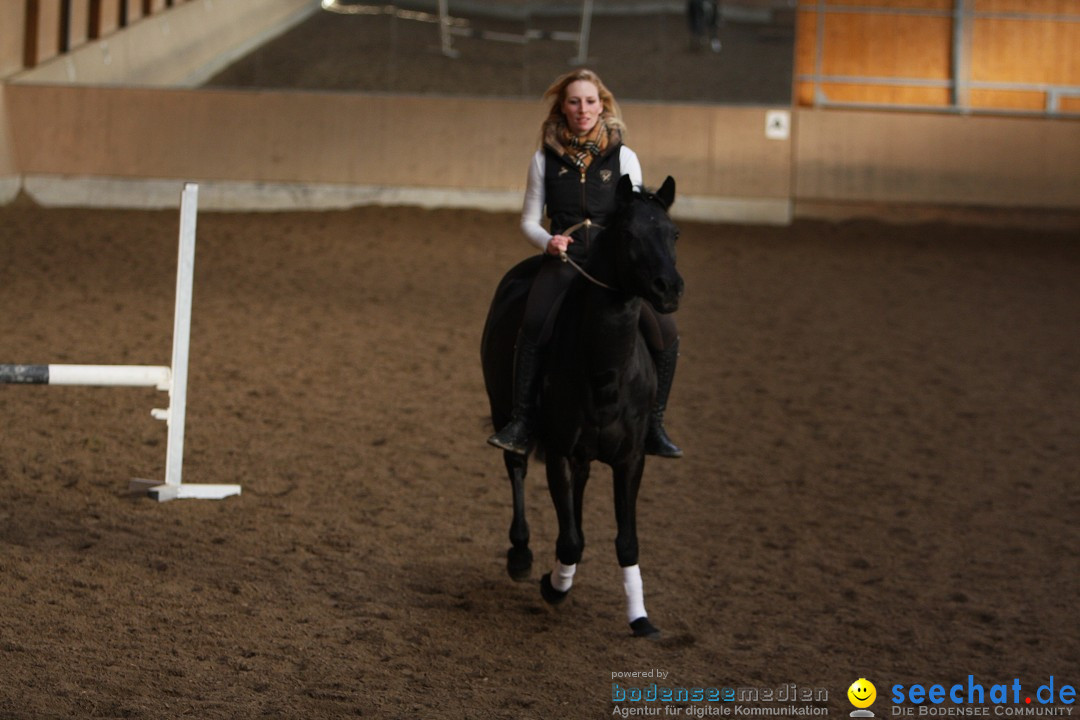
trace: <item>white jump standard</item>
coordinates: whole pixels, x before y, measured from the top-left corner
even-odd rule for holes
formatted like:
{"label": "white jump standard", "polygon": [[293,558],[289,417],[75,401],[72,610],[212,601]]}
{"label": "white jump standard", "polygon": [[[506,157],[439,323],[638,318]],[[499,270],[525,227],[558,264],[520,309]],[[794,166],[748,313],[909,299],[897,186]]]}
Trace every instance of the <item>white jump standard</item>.
{"label": "white jump standard", "polygon": [[219,499],[242,493],[239,485],[225,484],[182,484],[182,471],[193,279],[198,186],[190,183],[185,185],[181,198],[181,213],[172,358],[172,366],[112,365],[69,365],[65,364],[31,365],[0,364],[0,384],[27,384],[152,387],[169,393],[170,400],[168,409],[153,409],[152,416],[167,423],[168,433],[165,480],[163,484],[155,481],[136,479],[131,482],[132,490],[145,490],[151,498],[161,501],[184,498]]}

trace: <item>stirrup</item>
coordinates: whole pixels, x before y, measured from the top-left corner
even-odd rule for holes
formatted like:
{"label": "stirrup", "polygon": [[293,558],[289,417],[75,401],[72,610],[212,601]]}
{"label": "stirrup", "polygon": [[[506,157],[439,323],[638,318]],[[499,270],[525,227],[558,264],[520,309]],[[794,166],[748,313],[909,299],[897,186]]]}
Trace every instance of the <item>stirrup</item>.
{"label": "stirrup", "polygon": [[656,420],[655,422],[651,422],[645,442],[645,454],[674,459],[683,457],[683,451],[676,445],[671,440],[668,436],[664,427],[660,420]]}
{"label": "stirrup", "polygon": [[503,429],[488,438],[487,442],[495,447],[518,454],[524,455],[528,453],[531,436],[527,423],[520,419],[512,419]]}

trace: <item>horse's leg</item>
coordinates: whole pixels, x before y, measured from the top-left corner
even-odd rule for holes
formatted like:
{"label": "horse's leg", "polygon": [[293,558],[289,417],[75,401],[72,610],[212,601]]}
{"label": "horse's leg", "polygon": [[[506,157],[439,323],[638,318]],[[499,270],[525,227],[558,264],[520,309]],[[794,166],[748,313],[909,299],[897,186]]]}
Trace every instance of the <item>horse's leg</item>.
{"label": "horse's leg", "polygon": [[513,517],[508,535],[512,545],[507,552],[507,572],[514,581],[523,581],[529,578],[533,557],[529,545],[530,532],[525,513],[525,494],[524,483],[527,472],[528,457],[520,454],[504,451],[504,461],[511,484],[513,500]]}
{"label": "horse's leg", "polygon": [[589,472],[588,463],[575,463],[572,467],[566,458],[549,455],[547,461],[547,474],[549,490],[555,508],[559,526],[559,532],[556,545],[556,563],[552,572],[544,575],[541,581],[541,594],[549,604],[557,604],[563,601],[571,588],[575,571],[584,549],[584,536],[581,529],[581,501]]}
{"label": "horse's leg", "polygon": [[613,467],[615,511],[618,530],[615,543],[617,558],[623,574],[623,584],[627,605],[627,618],[634,635],[640,637],[656,636],[660,631],[648,619],[644,603],[642,582],[638,560],[639,553],[636,523],[636,502],[644,467],[644,455]]}

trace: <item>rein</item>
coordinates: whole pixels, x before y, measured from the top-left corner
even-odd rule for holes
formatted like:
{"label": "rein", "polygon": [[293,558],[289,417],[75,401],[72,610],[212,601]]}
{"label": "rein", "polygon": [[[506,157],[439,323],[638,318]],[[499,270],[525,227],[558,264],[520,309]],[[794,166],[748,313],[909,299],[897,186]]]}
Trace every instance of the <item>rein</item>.
{"label": "rein", "polygon": [[[598,286],[608,290],[615,291],[615,289],[592,276],[577,263],[564,251],[560,251],[559,255],[562,261],[569,264],[573,267],[584,277]],[[598,229],[604,229],[601,225],[592,223],[590,219],[585,220],[570,227],[564,230],[560,234],[568,236],[577,230],[583,227],[590,228],[594,227]]]}

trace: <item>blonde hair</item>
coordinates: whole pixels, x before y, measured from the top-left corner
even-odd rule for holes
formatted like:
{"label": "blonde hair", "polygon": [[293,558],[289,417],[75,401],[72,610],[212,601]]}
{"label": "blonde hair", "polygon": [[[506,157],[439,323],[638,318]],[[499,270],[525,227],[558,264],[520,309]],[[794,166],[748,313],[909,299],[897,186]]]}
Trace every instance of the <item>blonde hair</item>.
{"label": "blonde hair", "polygon": [[588,81],[597,87],[602,107],[600,118],[606,122],[607,126],[620,132],[625,132],[625,127],[619,106],[614,96],[594,71],[584,68],[577,68],[558,77],[544,93],[542,100],[551,102],[549,112],[542,125],[541,134],[542,140],[548,130],[564,120],[562,108],[568,86],[577,81]]}

